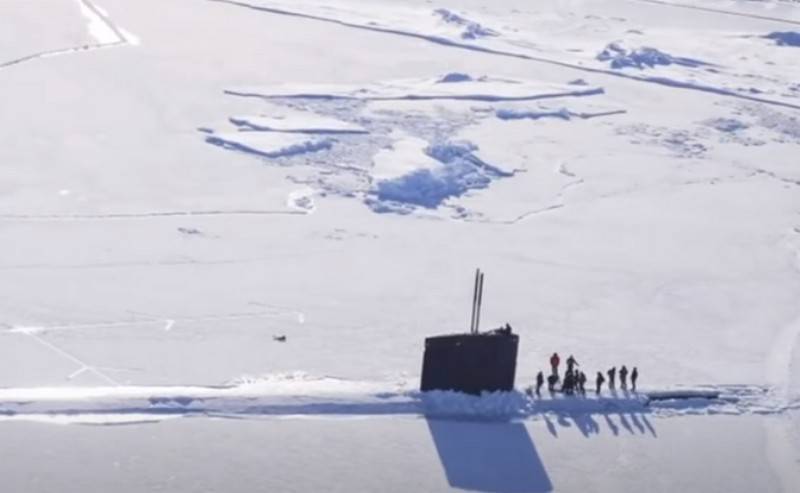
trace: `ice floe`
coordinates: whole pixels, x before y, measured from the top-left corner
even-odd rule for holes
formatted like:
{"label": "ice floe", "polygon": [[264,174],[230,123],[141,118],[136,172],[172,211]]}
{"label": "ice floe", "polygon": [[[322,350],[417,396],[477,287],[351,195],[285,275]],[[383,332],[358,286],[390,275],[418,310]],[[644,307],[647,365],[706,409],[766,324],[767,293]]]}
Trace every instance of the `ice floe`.
{"label": "ice floe", "polygon": [[[320,191],[321,195],[335,195],[360,199],[374,212],[407,214],[419,210],[435,211],[446,205],[455,212],[455,217],[464,217],[466,212],[453,201],[471,191],[487,189],[494,180],[513,176],[515,170],[501,162],[490,162],[480,157],[477,144],[457,136],[461,130],[493,116],[503,120],[544,118],[583,119],[614,114],[621,110],[597,112],[574,111],[562,106],[554,108],[542,106],[545,101],[560,99],[591,99],[604,94],[603,88],[584,83],[579,86],[449,72],[435,77],[381,81],[361,85],[345,84],[288,84],[228,90],[227,95],[259,99],[262,107],[256,116],[232,116],[227,118],[234,131],[201,127],[206,142],[228,149],[263,157],[277,165],[319,170],[292,180]],[[540,107],[519,106],[536,100]]]}

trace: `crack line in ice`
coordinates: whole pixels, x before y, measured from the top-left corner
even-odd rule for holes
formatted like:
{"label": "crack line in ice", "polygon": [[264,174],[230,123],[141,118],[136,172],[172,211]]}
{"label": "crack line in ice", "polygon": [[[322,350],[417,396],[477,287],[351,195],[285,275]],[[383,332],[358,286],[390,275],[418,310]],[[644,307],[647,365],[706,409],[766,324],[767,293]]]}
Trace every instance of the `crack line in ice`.
{"label": "crack line in ice", "polygon": [[600,95],[605,93],[604,88],[593,88],[593,89],[529,95],[523,96],[506,96],[490,94],[473,94],[459,95],[433,94],[429,95],[423,94],[410,94],[399,96],[372,96],[340,95],[328,93],[311,93],[261,94],[254,92],[244,92],[232,90],[224,90],[225,94],[234,96],[258,98],[267,100],[276,99],[301,99],[371,101],[437,101],[441,100],[464,101],[499,102],[529,101],[570,97],[579,97]]}
{"label": "crack line in ice", "polygon": [[278,209],[273,210],[267,209],[263,210],[255,209],[234,209],[230,210],[200,210],[143,212],[139,213],[102,213],[70,214],[0,214],[0,220],[11,221],[43,221],[104,220],[141,219],[171,217],[213,216],[256,215],[306,215],[305,211]]}
{"label": "crack line in ice", "polygon": [[796,21],[788,19],[784,19],[760,15],[714,8],[679,3],[675,3],[662,0],[630,0],[633,1],[647,3],[675,8],[679,8],[723,14],[727,15],[751,18],[789,24],[800,25],[800,21]]}
{"label": "crack line in ice", "polygon": [[30,330],[21,333],[32,338],[37,342],[79,366],[79,369],[75,372],[67,377],[68,381],[84,372],[90,372],[111,384],[117,386],[121,384],[106,374],[99,370],[99,367],[93,366],[88,364],[54,344],[47,341],[35,332]]}
{"label": "crack line in ice", "polygon": [[139,44],[138,38],[128,33],[114,24],[102,10],[90,0],[76,0],[83,15],[87,18],[89,23],[88,28],[89,32],[98,42],[94,44],[89,44],[73,47],[42,51],[5,62],[0,62],[0,70],[29,61],[57,56],[101,49],[124,45],[135,45]]}
{"label": "crack line in ice", "polygon": [[490,48],[453,40],[442,36],[406,31],[399,28],[381,27],[376,25],[362,24],[334,18],[271,7],[260,6],[236,0],[205,0],[210,2],[221,3],[262,12],[330,23],[346,27],[418,39],[449,47],[494,55],[514,58],[563,67],[584,72],[604,75],[668,87],[703,92],[728,97],[795,109],[800,109],[800,105],[739,93],[733,90],[703,84],[695,82],[687,82],[661,77],[638,75],[624,73],[610,69],[593,68],[567,62],[522,53]]}

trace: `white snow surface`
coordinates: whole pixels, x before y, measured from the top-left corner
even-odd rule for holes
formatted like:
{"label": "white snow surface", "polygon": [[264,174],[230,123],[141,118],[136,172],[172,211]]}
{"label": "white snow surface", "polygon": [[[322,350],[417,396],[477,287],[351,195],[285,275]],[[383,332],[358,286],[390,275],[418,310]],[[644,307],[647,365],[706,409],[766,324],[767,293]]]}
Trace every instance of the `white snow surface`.
{"label": "white snow surface", "polygon": [[[0,89],[5,96],[0,117],[0,438],[9,451],[0,467],[7,491],[506,491],[796,491],[800,478],[800,68],[800,3],[774,0],[541,0],[207,0],[37,0],[0,2]],[[466,330],[475,267],[487,272],[483,327],[510,323],[520,336],[516,392],[476,396],[417,391],[425,336]],[[639,367],[640,391],[570,397],[525,392],[553,351],[575,356],[590,378],[612,366]]]}

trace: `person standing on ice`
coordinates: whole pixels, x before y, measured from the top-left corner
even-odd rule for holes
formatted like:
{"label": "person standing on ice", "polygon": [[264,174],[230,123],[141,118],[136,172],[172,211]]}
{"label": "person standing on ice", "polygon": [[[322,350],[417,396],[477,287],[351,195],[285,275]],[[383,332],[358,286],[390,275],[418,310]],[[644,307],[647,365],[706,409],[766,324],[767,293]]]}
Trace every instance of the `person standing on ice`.
{"label": "person standing on ice", "polygon": [[627,379],[628,371],[625,365],[623,365],[620,370],[619,372],[621,387],[623,389],[627,388]]}
{"label": "person standing on ice", "polygon": [[579,365],[574,357],[575,356],[570,355],[568,359],[566,361],[567,367],[567,371],[570,372],[574,370],[575,366],[579,366]]}
{"label": "person standing on ice", "polygon": [[607,371],[609,386],[609,389],[613,390],[615,387],[615,385],[616,367],[613,367]]}
{"label": "person standing on ice", "polygon": [[551,394],[555,391],[555,386],[558,381],[558,377],[552,374],[547,377],[548,387],[548,389]]}
{"label": "person standing on ice", "polygon": [[632,389],[635,393],[636,391],[636,385],[638,377],[638,371],[637,367],[634,367],[631,374],[631,381]]}
{"label": "person standing on ice", "polygon": [[550,359],[550,362],[552,371],[552,375],[558,377],[558,368],[560,364],[560,358],[558,354],[554,352]]}
{"label": "person standing on ice", "polygon": [[582,372],[577,372],[578,387],[580,392],[585,395],[586,391],[585,390],[585,386],[587,379],[586,375],[585,373],[581,371]]}
{"label": "person standing on ice", "polygon": [[603,372],[598,371],[597,373],[596,380],[596,394],[599,395],[601,391],[602,386],[605,381],[605,379],[602,373]]}
{"label": "person standing on ice", "polygon": [[571,395],[573,394],[576,383],[576,381],[574,373],[570,371],[566,371],[564,379],[562,385],[562,391],[564,394]]}
{"label": "person standing on ice", "polygon": [[539,371],[536,376],[536,395],[540,397],[540,390],[544,383],[544,377],[542,371]]}

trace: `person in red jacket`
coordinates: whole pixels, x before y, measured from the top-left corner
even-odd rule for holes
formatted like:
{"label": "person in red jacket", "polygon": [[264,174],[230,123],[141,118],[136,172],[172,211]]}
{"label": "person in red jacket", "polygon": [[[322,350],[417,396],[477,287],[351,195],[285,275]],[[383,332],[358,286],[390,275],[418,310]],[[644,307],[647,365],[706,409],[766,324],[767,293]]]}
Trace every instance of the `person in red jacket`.
{"label": "person in red jacket", "polygon": [[552,375],[558,377],[558,368],[560,364],[560,358],[558,354],[554,352],[550,359],[550,362],[552,371]]}

